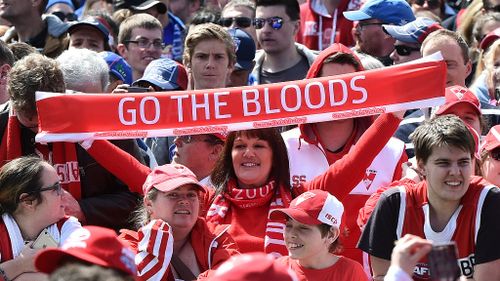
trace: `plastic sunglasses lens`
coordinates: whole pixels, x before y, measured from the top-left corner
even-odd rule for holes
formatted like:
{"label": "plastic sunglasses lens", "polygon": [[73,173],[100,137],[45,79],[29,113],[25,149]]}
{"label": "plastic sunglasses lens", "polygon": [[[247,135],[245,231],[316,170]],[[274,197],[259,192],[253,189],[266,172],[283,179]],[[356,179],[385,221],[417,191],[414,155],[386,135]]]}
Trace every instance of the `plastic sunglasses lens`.
{"label": "plastic sunglasses lens", "polygon": [[246,17],[238,17],[236,18],[235,19],[236,25],[242,28],[245,28],[250,26],[251,24],[251,19]]}
{"label": "plastic sunglasses lens", "polygon": [[233,19],[231,18],[221,18],[220,22],[222,26],[226,27],[230,27],[233,21]]}
{"label": "plastic sunglasses lens", "polygon": [[411,53],[411,49],[410,51],[406,46],[401,46],[401,45],[399,46],[395,46],[396,51],[398,55],[403,56],[407,56]]}
{"label": "plastic sunglasses lens", "polygon": [[254,21],[254,25],[256,29],[260,29],[263,28],[265,21],[264,19],[258,18],[257,20],[257,17]]}
{"label": "plastic sunglasses lens", "polygon": [[272,28],[277,30],[280,29],[281,29],[282,25],[283,22],[281,18],[272,18],[271,21]]}

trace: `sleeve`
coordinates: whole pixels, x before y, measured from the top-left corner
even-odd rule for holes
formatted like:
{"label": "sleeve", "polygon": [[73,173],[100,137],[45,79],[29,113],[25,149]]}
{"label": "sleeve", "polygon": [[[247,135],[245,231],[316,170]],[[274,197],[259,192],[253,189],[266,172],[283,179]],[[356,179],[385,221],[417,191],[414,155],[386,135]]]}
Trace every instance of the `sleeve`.
{"label": "sleeve", "polygon": [[392,136],[399,124],[401,120],[392,114],[389,113],[380,115],[375,121],[361,137],[352,150],[342,158],[331,165],[326,172],[318,176],[311,181],[304,184],[304,190],[321,189],[326,190],[336,197],[341,201],[347,196],[350,192],[362,179],[366,170],[370,165],[373,160],[380,152]]}
{"label": "sleeve", "polygon": [[500,210],[499,206],[500,204],[500,189],[495,187],[489,191],[485,199],[481,214],[481,225],[478,232],[475,255],[476,264],[480,264],[489,262],[500,259],[500,243],[498,243],[498,239],[500,236],[500,222],[499,224]]}
{"label": "sleeve", "polygon": [[384,278],[384,281],[413,281],[413,279],[403,270],[400,267],[396,266],[390,266],[388,271]]}
{"label": "sleeve", "polygon": [[59,245],[62,245],[72,233],[80,229],[82,229],[82,227],[80,223],[77,218],[73,217],[69,217],[64,223],[62,226],[61,231],[61,237]]}
{"label": "sleeve", "polygon": [[217,268],[231,257],[231,256],[240,254],[239,250],[236,243],[231,236],[226,230],[217,240],[218,245],[212,257],[212,263],[210,269],[202,273],[198,276],[198,280],[209,280],[214,273]]}
{"label": "sleeve", "polygon": [[[85,216],[87,224],[105,226],[117,230],[123,228],[129,228],[129,218],[131,213],[137,206],[139,197],[137,193],[131,192],[129,188],[115,176],[98,162],[85,150],[77,146],[78,159],[80,170],[82,193],[82,198],[79,202],[82,211]],[[125,152],[134,155],[134,147],[137,147],[135,140],[126,140],[124,148],[120,148]],[[133,173],[134,171],[125,170],[121,172]],[[110,163],[117,164],[115,163],[110,161]]]}
{"label": "sleeve", "polygon": [[138,280],[167,280],[170,269],[169,267],[173,252],[173,238],[170,226],[165,222],[161,220],[153,220],[138,231],[139,242],[138,243],[138,250],[135,259],[137,270]]}
{"label": "sleeve", "polygon": [[399,160],[395,169],[392,180],[395,181],[401,180],[403,172],[402,164],[408,161],[408,157],[406,151],[406,144],[405,147],[400,159]]}
{"label": "sleeve", "polygon": [[143,164],[134,157],[106,140],[95,140],[91,143],[85,142],[80,145],[98,162],[98,163],[129,187],[132,192],[136,192],[142,194],[142,186],[146,178],[150,171],[149,167]]}
{"label": "sleeve", "polygon": [[373,256],[383,259],[390,260],[394,243],[397,239],[396,232],[400,203],[400,194],[398,188],[392,188],[382,194],[375,208],[362,233],[357,247],[363,251]]}

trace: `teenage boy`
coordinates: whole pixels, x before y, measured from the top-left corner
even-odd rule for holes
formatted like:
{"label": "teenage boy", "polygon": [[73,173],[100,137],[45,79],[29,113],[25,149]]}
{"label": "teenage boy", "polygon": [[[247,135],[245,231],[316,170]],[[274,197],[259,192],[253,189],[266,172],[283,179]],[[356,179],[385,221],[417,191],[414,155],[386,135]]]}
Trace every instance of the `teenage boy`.
{"label": "teenage boy", "polygon": [[[458,249],[458,262],[462,275],[477,281],[490,280],[500,280],[500,245],[497,240],[500,235],[500,225],[498,221],[500,214],[500,189],[488,183],[482,178],[473,176],[474,168],[475,141],[473,136],[461,119],[453,115],[443,115],[424,123],[416,129],[411,138],[414,144],[417,164],[422,174],[420,183],[407,179],[393,183],[393,187],[384,192],[364,229],[358,247],[369,254],[373,272],[374,280],[382,280],[389,267],[391,254],[395,241],[407,234],[412,234],[437,242],[455,241]],[[423,259],[417,265],[414,270],[413,280],[429,280],[429,268],[427,260]]]}
{"label": "teenage boy", "polygon": [[302,194],[293,200],[288,208],[275,210],[269,215],[276,218],[283,217],[287,220],[284,235],[285,244],[289,252],[289,256],[278,258],[277,263],[285,264],[297,274],[300,280],[368,280],[366,275],[361,265],[351,259],[333,254],[341,248],[339,239],[341,220],[344,209],[343,205],[334,196],[323,190],[312,190]]}

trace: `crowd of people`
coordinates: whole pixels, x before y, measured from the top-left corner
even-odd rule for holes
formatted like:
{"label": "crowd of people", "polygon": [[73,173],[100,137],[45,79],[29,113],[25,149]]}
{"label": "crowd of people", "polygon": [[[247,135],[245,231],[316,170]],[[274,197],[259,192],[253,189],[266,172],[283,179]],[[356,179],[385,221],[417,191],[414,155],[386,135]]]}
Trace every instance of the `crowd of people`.
{"label": "crowd of people", "polygon": [[[453,1],[439,0],[37,0],[0,0],[0,280],[387,280],[453,280],[500,281],[500,207],[500,0]],[[444,104],[434,107],[278,127],[212,133],[113,140],[86,140],[79,142],[35,142],[35,135],[41,130],[35,92],[98,94],[91,97],[146,92],[157,96],[167,92],[205,90],[207,96],[214,89],[260,85],[332,76],[341,77],[362,71],[381,71],[393,65],[408,64],[439,52],[446,66],[445,82],[435,93],[444,93]],[[439,245],[450,245],[448,253],[438,252]],[[412,77],[411,70],[397,75]],[[54,126],[68,126],[64,119]],[[380,87],[392,83],[385,78]],[[406,89],[395,89],[403,96]]]}

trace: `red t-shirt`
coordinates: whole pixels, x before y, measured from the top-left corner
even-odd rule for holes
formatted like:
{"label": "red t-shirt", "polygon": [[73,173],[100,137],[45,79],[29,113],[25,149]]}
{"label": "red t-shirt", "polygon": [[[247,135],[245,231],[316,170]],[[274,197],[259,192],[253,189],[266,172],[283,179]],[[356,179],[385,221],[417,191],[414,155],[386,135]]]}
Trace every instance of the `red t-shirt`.
{"label": "red t-shirt", "polygon": [[367,281],[368,278],[361,265],[355,261],[341,256],[332,266],[322,269],[307,269],[298,264],[296,260],[292,259],[287,255],[276,260],[276,262],[286,265],[296,273],[300,281],[319,281],[323,280],[328,281],[332,280],[339,281]]}

